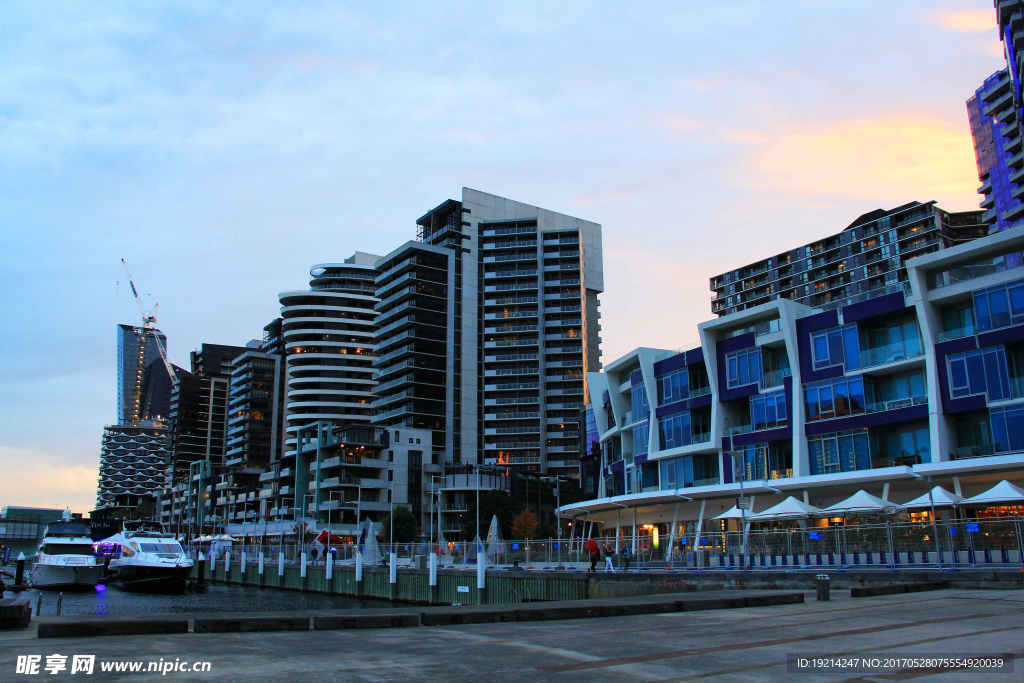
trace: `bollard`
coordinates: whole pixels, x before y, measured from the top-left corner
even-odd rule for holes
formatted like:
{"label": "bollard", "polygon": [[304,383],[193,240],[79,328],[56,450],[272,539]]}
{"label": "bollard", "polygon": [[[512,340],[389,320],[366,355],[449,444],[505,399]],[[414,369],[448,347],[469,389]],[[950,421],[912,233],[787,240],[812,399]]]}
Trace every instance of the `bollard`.
{"label": "bollard", "polygon": [[283,551],[278,552],[278,576],[283,578],[284,573],[285,555]]}
{"label": "bollard", "polygon": [[397,584],[397,553],[391,551],[389,558],[390,563],[389,572],[389,583],[393,584]]}
{"label": "bollard", "polygon": [[486,596],[485,590],[486,584],[486,556],[479,545],[477,548],[477,565],[476,569],[477,583],[477,604],[484,604]]}
{"label": "bollard", "polygon": [[229,580],[230,576],[230,562],[231,556],[230,551],[226,551],[224,557],[224,578],[225,582]]}
{"label": "bollard", "polygon": [[26,563],[24,553],[19,553],[16,563],[15,585],[19,587],[24,585],[25,561]]}
{"label": "bollard", "polygon": [[258,555],[258,574],[262,580],[264,574],[264,564],[265,560],[264,553],[261,549]]}
{"label": "bollard", "polygon": [[246,550],[242,550],[241,553],[240,570],[241,578],[244,579],[246,571],[247,563],[247,554]]}
{"label": "bollard", "polygon": [[830,576],[827,574],[817,574],[816,577],[816,599],[819,601],[830,601]]}
{"label": "bollard", "polygon": [[438,570],[438,558],[436,552],[431,552],[428,557],[428,570],[429,600],[430,604],[436,603],[438,588],[438,580],[437,576]]}
{"label": "bollard", "polygon": [[59,592],[58,595],[56,610],[56,616],[62,616],[62,608],[63,592]]}
{"label": "bollard", "polygon": [[300,555],[300,577],[305,579],[307,575],[307,554],[303,551]]}
{"label": "bollard", "polygon": [[42,594],[38,592],[37,596],[35,614],[36,616],[40,616],[41,610]]}
{"label": "bollard", "polygon": [[198,557],[197,564],[197,583],[201,585],[205,583],[205,568],[206,560],[204,554],[200,552]]}
{"label": "bollard", "polygon": [[334,564],[332,555],[328,553],[325,556],[325,579],[327,582],[331,582],[333,578],[333,566]]}
{"label": "bollard", "polygon": [[362,552],[357,550],[355,560],[355,580],[359,585],[363,579],[363,559]]}

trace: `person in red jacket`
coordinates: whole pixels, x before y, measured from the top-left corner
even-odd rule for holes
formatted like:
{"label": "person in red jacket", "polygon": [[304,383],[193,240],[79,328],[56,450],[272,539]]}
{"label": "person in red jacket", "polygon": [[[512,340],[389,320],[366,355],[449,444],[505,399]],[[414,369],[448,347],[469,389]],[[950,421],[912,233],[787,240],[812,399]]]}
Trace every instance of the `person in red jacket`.
{"label": "person in red jacket", "polygon": [[591,562],[590,572],[594,572],[596,570],[596,566],[600,558],[600,550],[596,540],[591,538],[586,541],[584,548],[589,554]]}

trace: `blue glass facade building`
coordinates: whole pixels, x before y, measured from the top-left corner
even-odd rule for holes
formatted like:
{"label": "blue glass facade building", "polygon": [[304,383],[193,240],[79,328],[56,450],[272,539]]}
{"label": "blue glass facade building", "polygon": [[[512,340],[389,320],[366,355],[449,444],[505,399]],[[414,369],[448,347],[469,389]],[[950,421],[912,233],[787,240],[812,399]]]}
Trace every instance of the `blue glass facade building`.
{"label": "blue glass facade building", "polygon": [[596,497],[564,510],[608,522],[635,506],[640,523],[707,518],[733,505],[741,479],[746,493],[762,500],[794,495],[822,508],[866,487],[877,487],[883,498],[909,500],[924,493],[927,479],[967,495],[985,488],[996,478],[1024,480],[1024,267],[1013,265],[1024,246],[1024,230],[1007,230],[906,261],[906,287],[880,296],[850,300],[825,310],[780,298],[700,324],[701,346],[681,352],[642,347],[608,364],[602,373],[588,373],[589,405],[597,432],[600,475]]}
{"label": "blue glass facade building", "polygon": [[991,224],[991,231],[1002,231],[1020,222],[1024,212],[1024,206],[1015,190],[1017,185],[1009,180],[1016,172],[1009,162],[1019,151],[1019,136],[1014,128],[1015,123],[1005,119],[999,120],[993,113],[992,103],[1002,103],[1006,95],[1014,90],[1008,71],[1004,69],[989,76],[966,103],[980,182],[979,192],[985,196],[981,204],[986,211],[985,221]]}

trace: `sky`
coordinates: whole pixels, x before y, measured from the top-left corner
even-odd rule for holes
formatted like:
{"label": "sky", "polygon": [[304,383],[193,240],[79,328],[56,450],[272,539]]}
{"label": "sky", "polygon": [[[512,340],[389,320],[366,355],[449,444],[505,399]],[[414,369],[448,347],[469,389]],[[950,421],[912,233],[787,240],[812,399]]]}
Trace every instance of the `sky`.
{"label": "sky", "polygon": [[306,288],[311,264],[343,260],[357,250],[383,254],[415,236],[414,219],[467,186],[602,223],[605,283],[602,305],[603,359],[608,362],[637,346],[675,348],[696,346],[696,324],[711,317],[708,277],[839,231],[865,211],[933,199],[949,211],[979,208],[978,181],[965,104],[984,78],[1004,66],[991,0],[652,2],[380,3],[260,2],[5,3],[0,70],[0,295],[5,325],[0,341],[0,505],[36,505],[86,511],[93,507],[102,429],[116,416],[116,324],[139,322],[119,259],[126,258],[148,307],[156,304],[172,362],[188,367],[188,353],[202,343],[245,344],[278,314],[277,292]]}

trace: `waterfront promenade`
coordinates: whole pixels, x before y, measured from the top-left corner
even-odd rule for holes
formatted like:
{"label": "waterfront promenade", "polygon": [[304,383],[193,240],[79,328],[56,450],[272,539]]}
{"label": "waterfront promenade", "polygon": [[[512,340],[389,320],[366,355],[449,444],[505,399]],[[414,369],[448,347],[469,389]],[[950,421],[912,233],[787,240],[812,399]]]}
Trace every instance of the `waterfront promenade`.
{"label": "waterfront promenade", "polygon": [[[708,677],[718,680],[883,680],[918,676],[921,672],[898,676],[798,674],[786,672],[787,657],[794,655],[1003,655],[1015,663],[1013,674],[984,674],[986,680],[1020,680],[1024,659],[1024,626],[1018,618],[1024,606],[1024,591],[946,590],[918,594],[851,599],[846,591],[834,591],[831,603],[816,602],[809,592],[806,603],[710,611],[652,614],[594,619],[473,624],[428,627],[261,633],[228,633],[37,639],[34,628],[5,634],[0,641],[0,679],[12,679],[17,654],[92,653],[99,659],[182,659],[211,661],[211,673],[193,676],[191,680],[304,681],[351,680],[361,681],[442,680],[540,681],[544,680],[633,681],[687,680]],[[977,673],[926,674],[924,680],[980,680]],[[124,676],[133,680],[184,680],[190,677],[135,674]]]}

